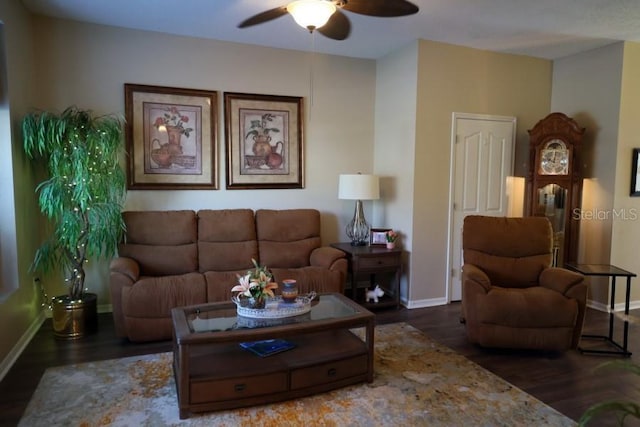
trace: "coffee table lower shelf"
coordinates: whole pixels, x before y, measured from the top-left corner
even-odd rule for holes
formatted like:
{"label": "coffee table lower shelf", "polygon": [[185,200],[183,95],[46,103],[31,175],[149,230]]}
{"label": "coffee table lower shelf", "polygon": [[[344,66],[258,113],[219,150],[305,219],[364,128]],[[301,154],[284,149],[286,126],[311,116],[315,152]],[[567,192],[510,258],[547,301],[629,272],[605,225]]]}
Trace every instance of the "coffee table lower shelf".
{"label": "coffee table lower shelf", "polygon": [[266,357],[260,357],[240,347],[238,342],[213,343],[190,345],[188,350],[174,355],[174,368],[181,420],[191,413],[221,410],[265,404],[307,396],[362,382],[373,380],[372,364],[369,359],[373,357],[366,342],[345,328],[286,337],[296,348]]}

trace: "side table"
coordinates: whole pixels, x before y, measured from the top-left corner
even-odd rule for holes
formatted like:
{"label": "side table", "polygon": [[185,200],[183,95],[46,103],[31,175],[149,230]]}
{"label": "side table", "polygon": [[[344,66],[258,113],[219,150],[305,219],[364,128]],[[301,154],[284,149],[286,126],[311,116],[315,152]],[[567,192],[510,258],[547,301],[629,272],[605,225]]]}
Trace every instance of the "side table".
{"label": "side table", "polygon": [[622,346],[613,339],[614,325],[614,313],[616,277],[626,277],[625,316],[629,314],[631,278],[636,276],[636,274],[608,264],[588,264],[566,263],[566,268],[577,272],[587,276],[611,277],[610,305],[609,314],[609,326],[608,335],[590,335],[584,334],[581,338],[594,339],[602,339],[617,349],[615,350],[604,350],[588,349],[578,348],[583,353],[621,355],[625,357],[629,357],[633,354],[628,351],[628,334],[629,322],[625,318],[623,333],[623,341]]}
{"label": "side table", "polygon": [[[350,298],[367,308],[379,308],[393,306],[400,308],[400,282],[402,267],[402,250],[398,248],[388,249],[383,246],[352,246],[349,242],[344,243],[332,243],[330,246],[345,252],[349,263],[350,288]],[[389,283],[380,283],[380,287],[385,291],[385,295],[379,299],[378,303],[366,301],[366,288],[358,289],[358,280],[366,277],[369,282],[369,289],[373,289],[383,273],[392,276]]]}

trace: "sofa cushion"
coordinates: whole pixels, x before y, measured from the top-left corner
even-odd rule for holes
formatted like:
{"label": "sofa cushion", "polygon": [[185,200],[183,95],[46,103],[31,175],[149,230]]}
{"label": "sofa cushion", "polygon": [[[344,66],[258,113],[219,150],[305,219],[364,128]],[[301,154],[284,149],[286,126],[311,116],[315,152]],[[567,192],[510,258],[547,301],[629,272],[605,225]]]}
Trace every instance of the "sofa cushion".
{"label": "sofa cushion", "polygon": [[206,282],[207,296],[207,302],[211,302],[230,301],[232,294],[231,289],[238,284],[238,275],[244,275],[247,270],[230,271],[209,271],[204,273],[204,277]]}
{"label": "sofa cushion", "polygon": [[155,277],[141,277],[133,286],[122,288],[122,311],[125,318],[125,324],[127,318],[169,318],[172,308],[203,303],[206,299],[206,287],[203,275],[198,273],[188,273],[190,274]]}
{"label": "sofa cushion", "polygon": [[552,263],[552,227],[546,217],[537,217],[515,218],[477,216],[472,215],[466,217],[464,223],[463,237],[464,259],[465,264],[472,264],[477,266],[486,273],[492,283],[502,286],[523,288],[537,285],[540,273]]}
{"label": "sofa cushion", "polygon": [[134,211],[123,212],[123,218],[127,227],[124,244],[119,245],[119,256],[133,258],[139,263],[141,276],[178,275],[198,270],[197,241],[197,226],[196,215],[194,211],[182,210],[184,211],[148,211],[144,212]]}
{"label": "sofa cushion", "polygon": [[[337,270],[330,270],[320,267],[305,267],[303,268],[275,268],[269,269],[273,272],[274,280],[281,286],[283,280],[288,279],[293,279],[297,281],[297,286],[300,294],[306,294],[313,291],[318,293],[333,292],[341,293],[343,289],[342,278],[342,273]],[[276,294],[280,293],[279,289]]]}
{"label": "sofa cushion", "polygon": [[505,325],[516,328],[546,328],[567,327],[571,330],[576,323],[578,312],[578,303],[573,299],[568,298],[557,292],[540,286],[522,289],[492,286],[488,293],[478,296],[474,309],[476,310],[478,320],[484,324]]}
{"label": "sofa cushion", "polygon": [[309,266],[311,252],[321,246],[320,233],[320,215],[318,211],[313,209],[269,210],[264,209],[256,211],[255,218],[260,257],[260,263],[270,268],[296,268]]}
{"label": "sofa cushion", "polygon": [[202,210],[198,212],[198,255],[200,272],[215,271],[232,271],[252,268],[252,259],[258,259],[258,249],[253,211],[246,209],[234,209],[232,210]]}

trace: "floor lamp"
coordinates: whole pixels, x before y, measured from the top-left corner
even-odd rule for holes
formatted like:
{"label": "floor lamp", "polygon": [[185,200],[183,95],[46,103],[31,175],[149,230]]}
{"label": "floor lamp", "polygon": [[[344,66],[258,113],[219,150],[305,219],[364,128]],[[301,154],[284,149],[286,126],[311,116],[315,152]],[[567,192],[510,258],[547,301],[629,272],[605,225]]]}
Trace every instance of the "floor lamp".
{"label": "floor lamp", "polygon": [[351,246],[363,246],[368,244],[370,227],[365,218],[363,209],[362,200],[376,200],[380,198],[379,189],[379,176],[363,174],[343,174],[339,176],[339,199],[348,200],[356,200],[356,204],[353,218],[347,225],[345,230],[347,235],[351,240]]}

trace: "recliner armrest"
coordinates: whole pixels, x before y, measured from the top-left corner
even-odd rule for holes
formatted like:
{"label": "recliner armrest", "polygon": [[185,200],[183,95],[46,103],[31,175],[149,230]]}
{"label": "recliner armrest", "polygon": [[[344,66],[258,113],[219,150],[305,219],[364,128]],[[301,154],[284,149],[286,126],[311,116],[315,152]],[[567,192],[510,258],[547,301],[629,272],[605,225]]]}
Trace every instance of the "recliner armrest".
{"label": "recliner armrest", "polygon": [[555,267],[551,267],[543,270],[539,277],[539,285],[554,290],[564,295],[566,295],[574,286],[582,284],[584,281],[584,276],[579,273],[571,271],[567,269]]}
{"label": "recliner armrest", "polygon": [[313,250],[310,255],[310,265],[316,267],[323,267],[328,269],[332,269],[335,262],[340,259],[345,258],[345,253],[338,249],[331,247],[325,246],[327,247],[320,247]]}
{"label": "recliner armrest", "polygon": [[140,273],[140,268],[138,262],[131,258],[125,257],[117,257],[112,260],[110,264],[110,271],[122,274],[126,276],[135,282],[139,279]]}
{"label": "recliner armrest", "polygon": [[483,287],[486,293],[491,287],[491,282],[489,278],[485,272],[475,265],[471,264],[464,264],[462,268],[462,275],[463,281],[469,280],[477,283]]}

